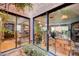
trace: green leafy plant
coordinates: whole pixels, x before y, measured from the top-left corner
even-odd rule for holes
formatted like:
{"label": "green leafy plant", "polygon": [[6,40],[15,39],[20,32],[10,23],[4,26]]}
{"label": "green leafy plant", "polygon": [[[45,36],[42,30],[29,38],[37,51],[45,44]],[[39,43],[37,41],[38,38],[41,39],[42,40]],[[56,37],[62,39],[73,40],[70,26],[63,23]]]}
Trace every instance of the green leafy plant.
{"label": "green leafy plant", "polygon": [[5,9],[9,9],[10,4],[11,5],[14,5],[17,11],[21,11],[19,10],[24,11],[26,7],[27,9],[31,10],[32,8],[32,4],[30,3],[0,3],[2,5],[0,6],[5,5]]}
{"label": "green leafy plant", "polygon": [[27,45],[24,46],[24,51],[27,56],[46,56],[47,55],[47,51],[44,51],[37,47],[31,44]]}
{"label": "green leafy plant", "polygon": [[7,14],[8,13],[2,12],[0,12],[0,16],[3,22],[4,22],[8,21],[9,17]]}
{"label": "green leafy plant", "polygon": [[4,23],[8,21],[9,20],[9,16],[4,12],[0,12],[0,16],[1,20],[0,22],[3,23],[1,24],[2,26],[0,29],[1,32],[3,32],[7,30],[8,29],[5,29],[3,25],[4,25]]}
{"label": "green leafy plant", "polygon": [[24,10],[25,7],[30,9],[29,10],[33,9],[32,8],[32,4],[30,3],[14,3],[15,6],[17,10]]}
{"label": "green leafy plant", "polygon": [[37,37],[38,35],[37,42],[35,43],[40,43],[42,39],[42,33],[41,28],[38,22],[36,20],[35,25],[35,32]]}

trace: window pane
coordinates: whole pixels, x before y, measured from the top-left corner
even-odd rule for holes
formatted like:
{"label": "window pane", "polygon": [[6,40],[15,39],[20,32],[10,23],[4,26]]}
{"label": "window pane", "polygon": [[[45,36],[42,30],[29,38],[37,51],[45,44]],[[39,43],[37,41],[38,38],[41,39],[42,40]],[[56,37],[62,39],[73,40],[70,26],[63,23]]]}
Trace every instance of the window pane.
{"label": "window pane", "polygon": [[[79,52],[78,47],[79,49],[78,45],[79,44],[77,44],[77,48],[73,46],[76,46],[74,43],[78,43],[78,39],[77,42],[73,41],[77,39],[75,39],[70,37],[72,35],[70,35],[72,31],[71,27],[70,27],[72,23],[77,22],[79,22],[79,12],[78,14],[79,10],[79,7],[78,9],[79,4],[75,4],[70,6],[69,6],[59,10],[55,12],[50,13],[49,16],[49,24],[51,35],[49,38],[49,50],[54,53],[58,55],[73,55],[74,53],[72,52],[76,51],[75,55],[77,53],[79,56],[78,52],[79,54],[78,50]],[[76,38],[79,39],[79,37]]]}
{"label": "window pane", "polygon": [[35,18],[34,23],[34,44],[44,49],[46,49],[46,44],[47,32],[47,27],[46,16],[44,16],[46,15]]}
{"label": "window pane", "polygon": [[0,51],[3,52],[16,47],[16,17],[8,14],[3,13],[1,13],[5,16],[1,17],[2,18],[0,22],[1,22],[0,25],[1,26],[0,29],[0,36],[1,34],[0,39]]}
{"label": "window pane", "polygon": [[26,19],[21,17],[17,17],[17,41],[18,47],[20,45],[29,43],[30,36],[29,36],[30,34],[29,29],[30,31],[29,26],[30,26],[29,23],[29,19]]}

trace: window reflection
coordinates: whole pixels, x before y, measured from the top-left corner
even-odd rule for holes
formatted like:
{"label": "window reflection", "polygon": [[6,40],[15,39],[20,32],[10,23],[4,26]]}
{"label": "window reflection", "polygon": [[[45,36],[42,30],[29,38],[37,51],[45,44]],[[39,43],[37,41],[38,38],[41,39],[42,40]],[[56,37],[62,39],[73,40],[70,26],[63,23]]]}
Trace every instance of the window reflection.
{"label": "window reflection", "polygon": [[[68,6],[64,8],[58,10],[54,12],[49,13],[49,20],[48,18],[49,22],[48,24],[47,23],[45,18],[47,17],[43,16],[40,16],[35,18],[34,21],[34,44],[44,49],[47,49],[47,46],[45,45],[49,45],[49,51],[57,55],[61,55],[62,57],[62,55],[66,56],[71,55],[79,55],[79,41],[78,43],[79,39],[79,34],[78,36],[79,32],[78,34],[79,30],[78,31],[79,26],[79,12],[78,14],[79,10],[79,7],[78,9],[79,4],[75,4]],[[49,35],[48,34],[49,37],[47,37],[47,35],[48,33]],[[46,38],[48,41],[48,42],[46,42]],[[48,27],[48,28],[47,30],[47,24],[48,25]],[[47,39],[49,38],[49,40]],[[49,42],[49,44],[47,43]]]}
{"label": "window reflection", "polygon": [[28,36],[30,35],[29,30],[30,30],[29,27],[29,20],[24,18],[18,17],[17,20],[17,42],[18,46],[25,44],[28,44],[29,42],[30,37]]}
{"label": "window reflection", "polygon": [[34,23],[34,41],[35,45],[36,45],[44,49],[46,49],[46,41],[47,35],[46,37],[47,33],[46,30],[47,32],[46,20],[46,16],[44,16],[46,15],[35,18]]}
{"label": "window reflection", "polygon": [[[78,51],[79,46],[78,45],[78,41],[79,37],[78,37],[79,35],[76,35],[78,36],[75,35],[79,32],[72,29],[74,28],[72,27],[73,28],[69,27],[73,25],[70,25],[76,22],[79,22],[79,16],[78,11],[79,13],[79,7],[78,9],[79,4],[75,4],[70,6],[69,6],[59,10],[55,12],[51,12],[49,15],[49,25],[51,36],[49,36],[49,50],[53,53],[57,54],[58,55],[79,55],[79,51],[78,53],[79,49]],[[75,37],[76,37],[78,38],[76,39]],[[72,35],[71,33],[72,31]],[[75,32],[76,34],[74,34]]]}
{"label": "window reflection", "polygon": [[15,44],[16,40],[16,17],[15,16],[4,13],[2,14],[4,15],[5,14],[4,18],[3,16],[2,18],[0,22],[0,36],[1,34],[0,39],[0,52],[3,52],[16,47],[16,42]]}
{"label": "window reflection", "polygon": [[[57,54],[61,55],[59,54],[60,52],[62,56],[62,54],[67,55],[70,53],[64,51],[68,48],[67,47],[66,45],[70,45],[69,44],[68,40],[70,40],[70,36],[68,28],[68,26],[61,26],[57,25],[59,26],[55,25],[57,26],[54,25],[52,26],[51,27],[51,31],[50,29],[51,36],[49,38],[49,47],[50,51],[51,51],[56,54]],[[66,46],[66,47],[65,48],[65,46]]]}
{"label": "window reflection", "polygon": [[29,30],[30,32],[29,25],[30,27],[29,23],[29,19],[26,19],[21,17],[17,17],[13,15],[8,14],[0,12],[0,52],[4,52],[11,49],[18,47],[16,46],[21,46],[21,44],[29,43],[30,37],[30,35]]}

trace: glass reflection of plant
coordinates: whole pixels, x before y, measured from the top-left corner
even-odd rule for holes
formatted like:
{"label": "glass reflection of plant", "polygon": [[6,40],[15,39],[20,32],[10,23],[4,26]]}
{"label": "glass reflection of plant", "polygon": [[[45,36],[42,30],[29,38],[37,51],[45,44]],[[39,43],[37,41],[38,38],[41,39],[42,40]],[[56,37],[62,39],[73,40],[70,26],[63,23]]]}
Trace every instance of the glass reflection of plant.
{"label": "glass reflection of plant", "polygon": [[35,43],[38,44],[41,42],[42,38],[42,33],[41,28],[38,22],[36,20],[35,25]]}
{"label": "glass reflection of plant", "polygon": [[23,37],[29,37],[29,23],[26,21],[25,20],[22,24],[23,30]]}
{"label": "glass reflection of plant", "polygon": [[5,23],[4,26],[5,31],[4,32],[4,38],[8,38],[6,39],[10,38],[14,38],[14,24],[12,23]]}
{"label": "glass reflection of plant", "polygon": [[0,30],[1,34],[4,38],[8,38],[13,37],[14,32],[7,27],[5,27],[6,24],[10,18],[9,19],[9,15],[4,12],[0,12],[1,21],[0,22],[1,22],[1,26]]}

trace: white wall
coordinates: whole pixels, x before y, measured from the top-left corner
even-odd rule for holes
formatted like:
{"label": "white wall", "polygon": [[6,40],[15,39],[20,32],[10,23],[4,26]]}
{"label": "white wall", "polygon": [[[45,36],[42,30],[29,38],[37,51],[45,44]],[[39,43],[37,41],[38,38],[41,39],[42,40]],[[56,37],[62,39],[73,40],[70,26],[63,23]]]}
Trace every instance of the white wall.
{"label": "white wall", "polygon": [[32,17],[36,16],[42,13],[54,8],[62,4],[58,3],[36,3],[34,4],[33,5],[33,9],[31,15],[32,13]]}

